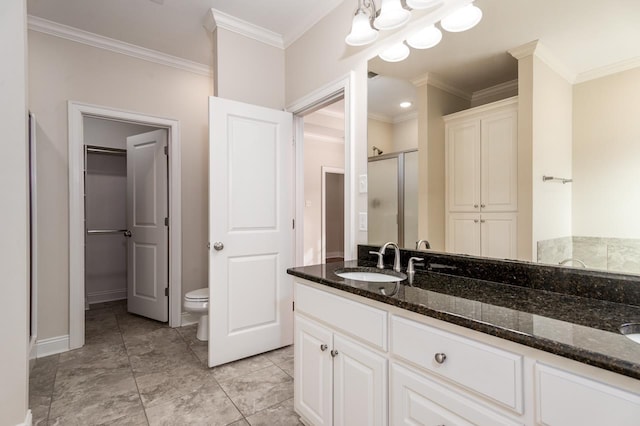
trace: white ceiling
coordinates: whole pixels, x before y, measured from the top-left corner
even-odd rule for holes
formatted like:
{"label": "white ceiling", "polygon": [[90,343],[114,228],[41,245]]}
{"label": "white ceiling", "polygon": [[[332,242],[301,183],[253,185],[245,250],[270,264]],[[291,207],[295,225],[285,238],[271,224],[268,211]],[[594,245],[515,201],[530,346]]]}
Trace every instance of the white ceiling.
{"label": "white ceiling", "polygon": [[[369,62],[369,69],[382,75],[411,80],[421,76],[428,72],[452,86],[470,94],[476,91],[509,81],[517,78],[517,61],[506,51],[538,39],[564,69],[578,77],[593,70],[621,62],[640,58],[640,0],[476,0],[475,4],[483,10],[483,20],[474,28],[464,33],[448,33],[444,30],[442,42],[432,49],[422,50],[412,49],[409,58],[399,63],[387,63],[376,57]],[[370,109],[375,111],[376,105],[370,103]],[[399,96],[392,103],[400,102]]]}
{"label": "white ceiling", "polygon": [[[577,75],[618,62],[640,57],[640,0],[476,0],[475,4],[483,10],[483,20],[472,30],[461,33],[445,33],[442,41],[436,48],[420,51],[412,49],[410,57],[401,63],[392,64],[376,59],[370,61],[369,68],[382,75],[410,80],[429,72],[450,85],[469,93],[517,78],[517,61],[506,52],[511,49],[537,39],[572,73]],[[281,35],[286,46],[343,1],[352,2],[355,8],[357,0],[28,0],[28,12],[32,15],[204,64],[212,64],[212,36],[202,25],[209,10],[213,8]],[[335,28],[346,35],[350,28]],[[383,102],[375,100],[372,111]]]}
{"label": "white ceiling", "polygon": [[203,64],[212,64],[213,47],[211,35],[203,26],[208,11],[213,8],[281,35],[285,45],[293,41],[314,24],[332,10],[344,0],[28,0],[28,13],[49,20],[179,57]]}

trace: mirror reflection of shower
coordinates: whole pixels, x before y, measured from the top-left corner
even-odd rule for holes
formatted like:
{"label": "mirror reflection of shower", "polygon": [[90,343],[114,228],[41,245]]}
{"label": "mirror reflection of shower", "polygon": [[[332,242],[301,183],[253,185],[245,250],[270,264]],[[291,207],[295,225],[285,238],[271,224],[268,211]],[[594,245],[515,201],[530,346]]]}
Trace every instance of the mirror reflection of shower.
{"label": "mirror reflection of shower", "polygon": [[372,147],[373,155],[375,156],[384,154],[383,153],[383,151],[377,147],[375,146]]}

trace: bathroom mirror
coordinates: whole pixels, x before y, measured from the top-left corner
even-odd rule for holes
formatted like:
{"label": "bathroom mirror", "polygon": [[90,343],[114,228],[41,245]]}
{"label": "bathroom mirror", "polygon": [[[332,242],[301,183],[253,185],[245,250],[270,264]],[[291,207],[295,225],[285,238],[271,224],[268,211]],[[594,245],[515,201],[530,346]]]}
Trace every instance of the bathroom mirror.
{"label": "bathroom mirror", "polygon": [[[426,50],[411,49],[410,57],[399,63],[388,63],[375,56],[369,62],[368,180],[369,244],[380,244],[388,240],[403,241],[403,247],[414,249],[417,239],[427,239],[434,251],[448,252],[446,241],[445,174],[445,124],[442,116],[518,95],[519,112],[517,179],[517,253],[513,259],[556,264],[571,258],[564,265],[640,275],[640,101],[640,2],[629,0],[586,2],[579,0],[526,0],[522,1],[476,0],[475,4],[483,11],[483,20],[473,29],[460,33],[445,32],[439,45]],[[526,49],[535,49],[534,55],[518,60]],[[543,175],[573,180],[565,183],[558,179],[543,181]],[[407,155],[417,157],[414,171]],[[400,108],[400,101],[410,101],[410,107]]]}

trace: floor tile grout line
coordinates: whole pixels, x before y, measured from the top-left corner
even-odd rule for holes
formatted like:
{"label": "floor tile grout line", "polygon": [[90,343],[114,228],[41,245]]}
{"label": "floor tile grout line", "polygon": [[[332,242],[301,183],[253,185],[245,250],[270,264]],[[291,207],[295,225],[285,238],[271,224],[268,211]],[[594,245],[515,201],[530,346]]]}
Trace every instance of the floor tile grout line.
{"label": "floor tile grout line", "polygon": [[131,371],[132,377],[136,386],[136,391],[137,391],[140,402],[147,425],[151,425],[149,419],[147,415],[146,408],[143,402],[137,380],[135,373],[134,373],[128,348],[125,342],[124,337],[122,330],[120,326],[120,321],[117,316],[114,311],[114,313],[120,334],[121,340],[126,353],[130,371]]}

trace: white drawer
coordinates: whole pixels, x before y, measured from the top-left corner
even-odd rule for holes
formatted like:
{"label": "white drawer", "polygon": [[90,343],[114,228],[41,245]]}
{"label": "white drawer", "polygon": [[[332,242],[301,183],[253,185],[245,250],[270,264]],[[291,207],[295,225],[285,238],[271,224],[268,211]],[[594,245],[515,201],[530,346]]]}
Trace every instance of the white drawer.
{"label": "white drawer", "polygon": [[364,341],[383,351],[387,351],[387,312],[376,308],[322,291],[296,281],[295,286],[295,310],[315,318],[329,325],[335,329],[349,334],[356,338]]}
{"label": "white drawer", "polygon": [[537,410],[539,424],[556,426],[571,425],[589,426],[596,425],[636,426],[640,424],[640,383],[638,387],[638,393],[631,393],[596,381],[545,365],[537,364],[536,368]]}
{"label": "white drawer", "polygon": [[468,398],[440,383],[398,363],[392,363],[391,367],[390,410],[390,424],[397,426],[405,425],[409,426],[420,425],[450,425],[465,426],[469,425],[486,426],[509,426],[522,425],[522,423],[507,418],[477,402]]}
{"label": "white drawer", "polygon": [[[519,413],[523,413],[522,356],[509,352],[451,333],[394,315],[391,321],[391,353],[415,364],[420,367],[447,378],[502,404]],[[444,354],[446,357],[442,363],[437,362],[435,354]]]}

